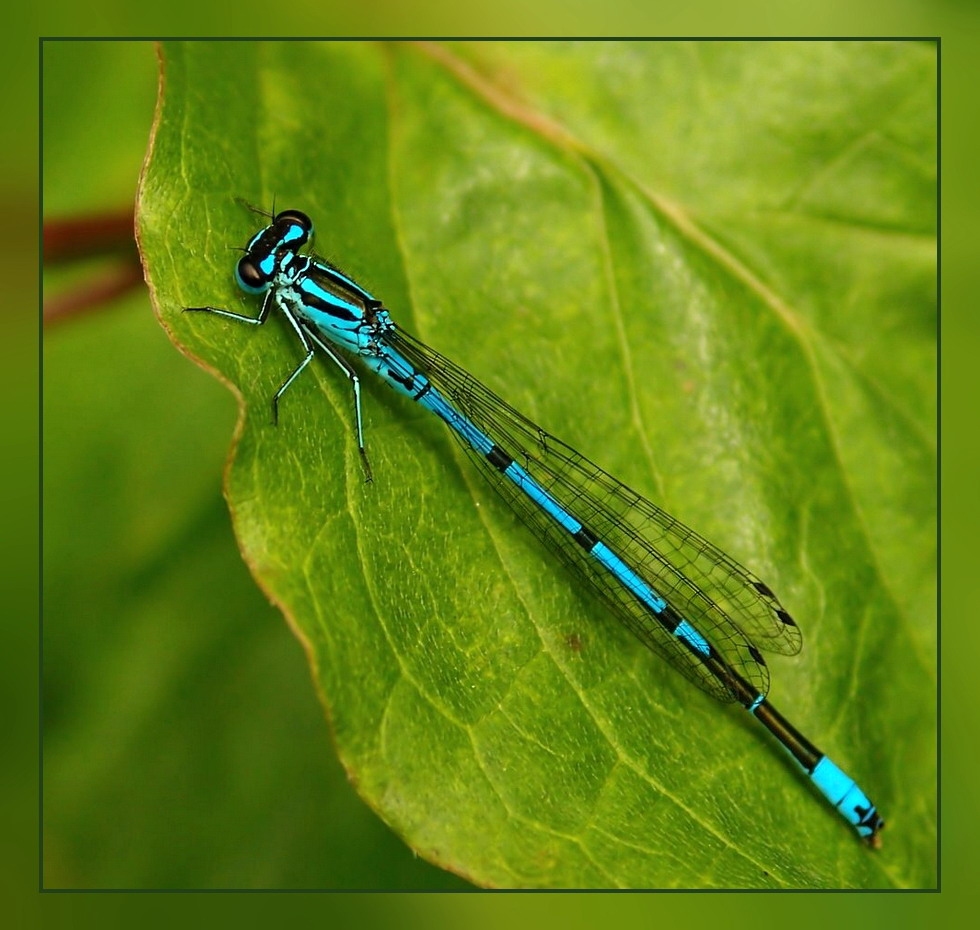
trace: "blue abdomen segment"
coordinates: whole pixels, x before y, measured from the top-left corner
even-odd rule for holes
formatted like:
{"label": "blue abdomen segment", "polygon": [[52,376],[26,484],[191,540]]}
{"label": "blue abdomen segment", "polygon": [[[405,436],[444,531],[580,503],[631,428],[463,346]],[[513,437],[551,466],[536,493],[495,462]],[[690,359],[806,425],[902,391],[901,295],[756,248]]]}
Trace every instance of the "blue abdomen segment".
{"label": "blue abdomen segment", "polygon": [[828,799],[855,828],[862,837],[873,842],[879,829],[884,825],[875,806],[854,781],[827,756],[823,756],[810,774],[811,779]]}
{"label": "blue abdomen segment", "polygon": [[741,703],[779,742],[827,799],[872,847],[880,846],[879,831],[885,826],[875,806],[852,778],[807,739],[781,715],[763,695],[757,695],[753,699],[747,691]]}

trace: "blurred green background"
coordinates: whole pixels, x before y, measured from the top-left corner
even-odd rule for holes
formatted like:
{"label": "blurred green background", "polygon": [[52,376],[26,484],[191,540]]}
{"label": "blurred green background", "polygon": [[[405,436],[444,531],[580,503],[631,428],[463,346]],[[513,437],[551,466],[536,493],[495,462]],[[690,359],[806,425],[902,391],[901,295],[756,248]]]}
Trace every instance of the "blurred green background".
{"label": "blurred green background", "polygon": [[[137,379],[129,385],[129,404],[139,404],[141,392],[152,403],[154,365],[168,366],[167,355],[180,370],[180,377],[194,385],[183,400],[216,417],[225,417],[230,429],[234,416],[232,401],[216,385],[177,356],[159,331],[152,332],[152,320],[142,328],[128,317],[138,317],[147,322],[146,303],[135,298],[128,309],[121,305],[108,313],[120,327],[118,332],[110,319],[85,321],[47,339],[47,349],[66,362],[80,362],[75,377],[66,377],[59,385],[72,397],[58,419],[86,449],[84,424],[72,419],[72,408],[79,417],[91,415],[89,404],[107,404],[92,421],[103,441],[126,409],[124,399],[107,390],[103,378],[109,366],[128,358],[128,375]],[[482,899],[486,925],[519,916],[538,920],[538,912],[573,926],[588,925],[614,912],[620,918],[637,922],[698,914],[706,919],[724,906],[726,921],[758,921],[757,906],[780,912],[766,917],[807,923],[824,922],[829,912],[839,913],[836,903],[844,904],[848,921],[889,918],[896,926],[915,926],[935,910],[929,900],[881,902],[852,897],[842,902],[809,898],[806,904],[794,898],[778,900],[770,896],[761,906],[753,899],[698,902],[707,905],[696,909],[692,898],[585,898],[533,901],[524,895],[521,899]],[[310,704],[303,657],[268,607],[245,591],[250,583],[241,569],[242,589],[228,596],[221,609],[226,634],[234,628],[233,638],[220,642],[222,630],[174,630],[169,604],[162,614],[170,623],[143,632],[168,637],[173,634],[171,657],[176,667],[187,705],[193,704],[195,680],[213,674],[213,663],[206,660],[209,648],[222,653],[231,645],[237,652],[239,669],[267,661],[280,670],[291,670],[298,687],[294,704],[270,705],[267,700],[289,700],[281,695],[270,695],[254,713],[278,719],[301,720],[304,713],[311,727],[319,721],[319,710]],[[93,119],[86,128],[76,111],[76,131],[87,131],[97,166],[107,164],[108,151],[121,154],[114,180],[82,171],[65,181],[49,178],[47,212],[131,202],[148,123],[154,83],[152,52],[145,47],[114,54],[125,55],[132,65],[125,85],[116,85],[95,96],[109,112],[129,113],[131,134],[124,133],[121,125],[111,124],[111,144],[106,142],[107,124]],[[965,92],[958,95],[947,90],[945,117],[950,124],[967,122],[973,107],[976,82],[976,58],[958,38],[972,39],[977,33],[973,5],[962,3],[932,4],[910,3],[894,5],[869,4],[866,10],[854,10],[854,4],[822,7],[820,11],[809,9],[818,19],[800,18],[788,23],[769,22],[768,29],[817,29],[841,33],[854,30],[929,33],[946,31],[930,14],[940,9],[950,34],[944,49],[946,87],[957,85]],[[99,630],[89,631],[91,653],[105,647],[107,653],[83,682],[67,678],[65,690],[79,688],[78,698],[92,710],[98,702],[98,694],[86,689],[98,688],[100,674],[130,675],[136,680],[144,709],[154,707],[154,676],[160,673],[153,669],[121,668],[120,658],[126,649],[127,666],[131,664],[136,631],[127,625],[141,609],[133,597],[133,582],[138,579],[140,590],[149,589],[157,597],[157,608],[176,592],[169,588],[166,567],[146,577],[119,583],[96,590],[80,571],[72,571],[63,591],[53,591],[45,609],[76,595],[82,604],[114,633],[109,643],[99,643]],[[185,428],[162,437],[142,436],[149,457],[164,456],[154,464],[154,481],[136,476],[151,485],[151,520],[144,526],[112,526],[114,538],[134,545],[134,564],[176,528],[168,525],[166,498],[168,479],[159,480],[160,471],[173,473],[176,482],[196,487],[202,499],[215,499],[225,439],[208,427],[196,440]],[[151,784],[163,804],[168,791],[181,791],[178,782],[189,774],[174,763],[175,743],[141,747],[138,733],[126,732],[126,718],[110,722],[93,715],[75,737],[68,733],[71,713],[66,694],[52,694],[52,726],[64,725],[65,735],[51,747],[71,764],[74,753],[85,753],[84,739],[109,739],[111,752],[126,744],[135,748],[148,760],[155,756],[159,773]],[[151,905],[160,921],[172,920],[192,906],[202,917],[228,913],[229,898],[201,899],[157,899],[116,897],[108,898],[67,898],[48,897],[43,904],[52,924],[97,920],[113,925],[143,918]],[[976,293],[972,240],[955,234],[964,228],[976,203],[976,179],[962,184],[973,170],[972,145],[948,146],[945,160],[947,185],[968,191],[968,195],[950,202],[946,217],[946,285],[965,297]],[[954,804],[957,815],[949,824],[945,837],[947,887],[963,887],[970,861],[967,851],[977,819],[975,792],[963,790],[971,784],[976,761],[972,741],[958,740],[944,768],[947,810]],[[405,924],[450,925],[473,910],[458,899],[384,899],[377,903],[361,897],[348,906],[347,898],[316,899],[309,905],[293,898],[299,906],[322,910],[329,906],[341,917],[359,914],[372,924],[389,925],[395,917]],[[947,617],[951,617],[946,636],[956,636],[957,649],[946,664],[947,733],[975,732],[975,685],[967,682],[964,671],[972,666],[972,656],[976,654],[976,636],[955,623],[955,607],[968,605],[952,585],[945,587]],[[949,347],[945,355],[944,385],[948,402],[948,425],[961,414],[972,419],[975,387],[966,374],[970,350],[977,342],[977,315],[958,312],[962,305],[950,300],[944,318]],[[944,474],[965,492],[945,527],[949,539],[967,538],[976,521],[975,463],[977,459],[976,430],[952,433],[947,425],[947,447],[953,453],[944,460]],[[197,752],[219,754],[207,745],[223,723],[220,708],[203,708],[214,728],[209,735],[200,722],[202,708],[196,707],[184,717],[194,719],[194,725],[185,728],[172,707],[168,712],[176,719],[159,721],[158,731],[180,739],[184,752],[194,750],[196,766],[201,760]],[[127,456],[141,470],[146,463],[136,437],[127,436],[102,454],[102,442],[92,442],[94,459],[75,480],[96,481],[96,487],[110,483],[112,470],[125,466]],[[49,850],[65,882],[74,874],[72,863],[79,853],[72,848],[72,828],[76,843],[85,826],[84,817],[78,817],[73,828],[63,822],[58,827],[59,836]],[[111,786],[112,764],[102,763],[102,770],[90,764],[80,766],[77,787],[84,798],[97,799],[100,791],[117,790],[125,800],[126,784]],[[196,545],[213,545],[215,552],[231,543],[222,526],[223,512],[219,502],[210,517],[206,515],[190,535]],[[78,523],[74,547],[61,540],[68,558],[85,562],[99,557],[90,547],[92,536],[99,535],[98,524]],[[30,352],[16,351],[24,346],[22,329],[6,342],[13,361],[6,372],[9,381],[19,386],[31,380],[24,376],[25,357],[30,362]],[[230,706],[243,711],[236,719],[247,718],[250,705],[240,705],[241,698],[255,695],[251,683],[260,688],[264,672],[256,671],[256,679],[240,691],[233,675],[225,682],[226,712]],[[25,177],[24,158],[20,155],[6,181],[5,200],[18,216],[17,207],[24,208],[24,190],[18,178]],[[242,910],[243,922],[264,920],[280,912],[281,899],[249,899]],[[205,817],[214,814],[215,832],[198,834],[202,841],[197,852],[205,858],[212,852],[206,841],[208,836],[234,837],[242,825],[221,824],[219,812],[205,812]],[[84,521],[102,519],[82,501],[73,501],[70,487],[57,500]],[[24,548],[19,546],[6,563],[11,576],[24,570]],[[948,565],[965,570],[966,551],[948,547]],[[48,476],[58,473],[59,449],[45,447]],[[78,94],[87,81],[85,73],[72,74],[68,92]],[[136,852],[124,840],[134,832],[122,822],[117,824],[123,837],[118,848],[128,854]],[[16,910],[16,918],[33,922],[38,910],[29,904]],[[856,15],[856,22],[831,24],[840,8]],[[17,256],[21,238],[6,241],[5,259]],[[51,786],[51,791],[73,791],[68,774]],[[637,7],[626,7],[623,22],[641,22]],[[181,566],[182,578],[193,575],[193,546],[189,546],[188,565]],[[192,465],[179,462],[188,447],[201,457]],[[186,654],[189,644],[199,648],[197,676],[192,661]],[[178,840],[161,826],[160,848]],[[323,758],[311,760],[311,765],[329,767],[330,751],[324,747]],[[695,28],[680,17],[670,22],[681,32]],[[99,23],[122,22],[120,13],[96,18]],[[21,514],[29,494],[20,496],[12,512]],[[88,47],[95,60],[109,53],[101,47]],[[379,7],[377,23],[396,11]],[[25,873],[21,866],[7,874],[7,882]],[[603,17],[591,22],[609,23],[609,8],[603,7]],[[79,663],[92,661],[90,651],[78,654]],[[87,200],[88,191],[100,189],[104,196]],[[21,806],[18,821],[23,826],[24,811],[30,812],[30,804]],[[12,149],[23,153],[24,143],[18,137]],[[79,496],[96,496],[80,484]],[[201,604],[195,601],[195,617],[201,621]],[[739,9],[740,16],[754,11],[751,5]],[[542,7],[541,19],[549,24],[548,11]],[[232,549],[228,567],[233,572],[235,555]],[[97,107],[86,105],[86,113],[100,112]],[[967,398],[958,411],[955,398]],[[11,689],[23,673],[9,679]],[[62,465],[69,450],[60,449]],[[105,360],[100,372],[94,359]],[[84,152],[85,139],[75,140]],[[55,188],[61,188],[60,201],[54,195]],[[288,706],[291,715],[278,717]],[[883,18],[886,8],[895,18]],[[206,591],[206,578],[197,582]],[[237,620],[227,615],[238,609]],[[9,65],[30,56],[8,60]],[[395,14],[387,22],[401,22]],[[138,485],[127,492],[135,495]],[[84,397],[91,390],[96,397]],[[243,773],[231,773],[232,780]],[[268,868],[275,857],[270,853]],[[139,679],[149,674],[149,682]],[[15,466],[23,459],[12,459]],[[254,636],[244,635],[251,628]],[[378,840],[385,847],[388,839]],[[51,659],[57,661],[57,649]]]}

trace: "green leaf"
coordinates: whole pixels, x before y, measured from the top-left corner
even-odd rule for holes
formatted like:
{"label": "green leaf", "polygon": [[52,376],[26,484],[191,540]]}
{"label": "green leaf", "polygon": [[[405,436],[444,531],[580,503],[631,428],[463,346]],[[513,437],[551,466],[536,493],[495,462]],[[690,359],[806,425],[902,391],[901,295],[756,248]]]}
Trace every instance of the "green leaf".
{"label": "green leaf", "polygon": [[[364,798],[419,854],[482,885],[532,887],[908,887],[935,883],[935,47],[908,43],[550,43],[427,45],[201,43],[165,47],[163,101],[139,202],[142,250],[159,315],[178,346],[234,386],[242,411],[226,492],[244,559],[306,647],[344,765]],[[270,424],[270,397],[301,356],[281,320],[257,329],[181,310],[203,304],[256,314],[259,304],[235,291],[231,273],[236,252],[263,222],[235,201],[305,210],[317,225],[316,249],[381,298],[398,322],[464,366],[517,407],[722,546],[769,582],[802,625],[808,646],[800,658],[773,660],[773,702],[863,785],[891,823],[881,854],[867,851],[745,714],[713,703],[637,643],[555,565],[477,475],[439,423],[364,374],[366,437],[376,482],[365,486],[355,446],[348,383],[329,363],[312,366],[282,398],[278,428]]]}

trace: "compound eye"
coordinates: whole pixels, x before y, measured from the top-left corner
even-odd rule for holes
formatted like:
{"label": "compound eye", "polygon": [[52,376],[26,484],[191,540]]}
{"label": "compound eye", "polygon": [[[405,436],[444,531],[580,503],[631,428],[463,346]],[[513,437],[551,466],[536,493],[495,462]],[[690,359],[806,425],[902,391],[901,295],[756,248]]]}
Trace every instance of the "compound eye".
{"label": "compound eye", "polygon": [[269,286],[269,278],[255,262],[251,257],[245,256],[238,263],[236,270],[236,276],[238,284],[243,290],[254,293],[262,292]]}
{"label": "compound eye", "polygon": [[312,233],[313,227],[311,219],[303,212],[289,209],[279,212],[274,218],[273,223],[277,228],[293,227],[289,235],[284,235],[283,239],[293,245],[306,243]]}
{"label": "compound eye", "polygon": [[274,219],[274,224],[278,224],[284,221],[290,221],[302,227],[309,232],[312,228],[312,222],[306,214],[298,210],[289,209],[277,213]]}

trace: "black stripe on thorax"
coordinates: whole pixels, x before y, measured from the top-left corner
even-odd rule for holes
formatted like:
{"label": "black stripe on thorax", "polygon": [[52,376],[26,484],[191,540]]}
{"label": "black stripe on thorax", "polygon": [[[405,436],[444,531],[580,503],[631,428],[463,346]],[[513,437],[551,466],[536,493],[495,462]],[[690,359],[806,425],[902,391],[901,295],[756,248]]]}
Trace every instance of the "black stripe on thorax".
{"label": "black stripe on thorax", "polygon": [[326,300],[306,290],[302,290],[302,299],[305,304],[330,316],[337,319],[349,322],[356,322],[361,319],[360,315],[334,303]]}

